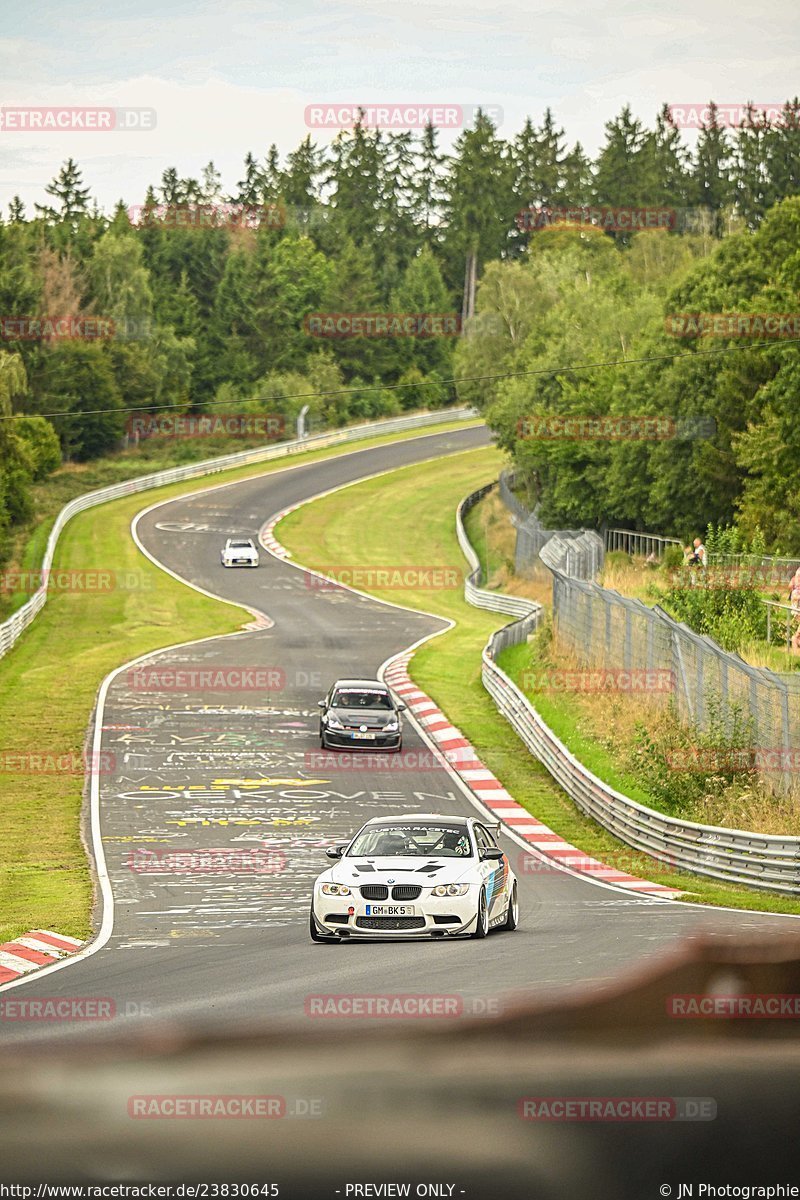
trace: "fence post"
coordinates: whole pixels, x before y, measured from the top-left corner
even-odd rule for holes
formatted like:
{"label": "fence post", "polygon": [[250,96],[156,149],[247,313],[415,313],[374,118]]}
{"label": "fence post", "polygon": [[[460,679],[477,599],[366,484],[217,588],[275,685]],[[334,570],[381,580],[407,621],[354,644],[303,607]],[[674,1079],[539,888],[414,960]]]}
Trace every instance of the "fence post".
{"label": "fence post", "polygon": [[630,609],[626,604],[625,609],[625,631],[623,655],[623,667],[627,670],[631,669],[632,649],[632,614]]}
{"label": "fence post", "polygon": [[790,723],[789,702],[789,689],[786,683],[781,684],[781,719],[782,749],[785,756],[782,773],[785,790],[790,790],[792,783],[791,758],[792,753]]}
{"label": "fence post", "polygon": [[673,656],[678,665],[680,677],[681,679],[687,712],[690,720],[694,720],[694,707],[688,685],[680,641],[680,631],[677,629],[670,629],[673,651]]}
{"label": "fence post", "polygon": [[697,646],[696,663],[696,683],[695,704],[696,720],[701,728],[705,728],[705,716],[706,710],[704,688],[704,665],[705,647],[702,642]]}

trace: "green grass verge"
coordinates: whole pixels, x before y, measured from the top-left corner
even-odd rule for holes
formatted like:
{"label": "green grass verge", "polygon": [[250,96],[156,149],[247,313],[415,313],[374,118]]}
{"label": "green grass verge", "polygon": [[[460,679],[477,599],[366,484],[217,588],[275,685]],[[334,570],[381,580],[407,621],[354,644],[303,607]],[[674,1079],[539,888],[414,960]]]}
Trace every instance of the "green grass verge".
{"label": "green grass verge", "polygon": [[[49,534],[59,512],[68,502],[86,493],[164,470],[255,448],[261,443],[221,436],[207,438],[145,441],[138,447],[82,463],[68,463],[32,487],[33,514],[28,520],[11,531],[11,552],[4,568],[35,572],[40,568]],[[0,621],[4,620],[29,599],[30,590],[20,589],[13,592],[0,588]],[[355,448],[394,440],[394,434],[358,443]],[[435,430],[441,431],[476,422],[443,422]],[[326,432],[337,433],[336,428]]]}
{"label": "green grass verge", "polygon": [[[476,748],[483,760],[520,804],[584,852],[630,872],[685,891],[687,901],[800,915],[800,904],[792,899],[707,881],[701,877],[671,871],[648,856],[629,849],[581,813],[540,764],[533,759],[485,692],[480,679],[481,652],[491,632],[505,623],[505,618],[467,606],[461,589],[367,589],[376,597],[456,620],[456,627],[419,648],[412,661],[411,674],[418,685],[435,700]],[[496,476],[503,460],[496,450],[477,450],[432,463],[399,469],[388,476],[354,485],[295,511],[280,523],[277,535],[301,564],[323,570],[335,565],[374,567],[393,565],[436,565],[466,568],[455,537],[454,512],[464,495]]]}
{"label": "green grass verge", "polygon": [[[206,487],[283,470],[297,462],[306,463],[419,435],[415,430],[407,435],[385,435],[352,445],[319,450],[153,490],[99,506],[71,519],[58,542],[55,567],[141,572],[148,591],[121,591],[83,595],[56,592],[16,646],[0,662],[0,724],[3,754],[74,756],[80,761],[87,725],[100,683],[109,672],[126,661],[169,644],[232,632],[253,618],[243,609],[206,598],[159,570],[137,550],[128,530],[133,516],[145,506]],[[77,773],[0,769],[0,943],[34,928],[50,928],[83,939],[90,934],[91,878],[79,831],[83,778]],[[36,536],[29,552],[34,555],[47,536],[43,528]],[[458,422],[439,425],[431,433],[464,426]],[[4,758],[0,768],[17,766]]]}

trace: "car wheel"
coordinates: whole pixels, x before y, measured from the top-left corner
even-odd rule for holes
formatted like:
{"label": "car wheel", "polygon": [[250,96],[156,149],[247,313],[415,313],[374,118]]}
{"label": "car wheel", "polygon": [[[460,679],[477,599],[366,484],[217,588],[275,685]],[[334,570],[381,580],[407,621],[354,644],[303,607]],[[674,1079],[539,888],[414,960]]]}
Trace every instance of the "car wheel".
{"label": "car wheel", "polygon": [[318,943],[323,942],[329,942],[333,939],[329,937],[321,934],[318,931],[312,906],[310,913],[310,927],[309,931],[311,940]]}
{"label": "car wheel", "polygon": [[324,735],[321,732],[320,737],[320,744],[323,751],[328,749]]}
{"label": "car wheel", "polygon": [[394,750],[395,753],[400,753],[402,750],[402,740]]}
{"label": "car wheel", "polygon": [[488,907],[487,903],[485,889],[481,888],[478,907],[476,928],[471,936],[477,939],[484,938],[488,935],[489,925]]}
{"label": "car wheel", "polygon": [[519,909],[518,900],[517,883],[515,882],[513,886],[511,896],[509,900],[506,919],[502,927],[506,931],[513,931],[517,929],[519,920]]}

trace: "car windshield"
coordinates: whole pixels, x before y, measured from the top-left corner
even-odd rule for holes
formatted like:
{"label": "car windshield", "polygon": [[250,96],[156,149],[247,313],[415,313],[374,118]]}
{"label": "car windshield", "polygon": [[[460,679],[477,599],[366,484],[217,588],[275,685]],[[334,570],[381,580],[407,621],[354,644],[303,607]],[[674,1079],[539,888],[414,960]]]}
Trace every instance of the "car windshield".
{"label": "car windshield", "polygon": [[352,709],[368,709],[391,710],[393,706],[390,696],[386,692],[375,689],[337,689],[332,700],[332,707]]}
{"label": "car windshield", "polygon": [[465,825],[403,823],[396,825],[385,824],[370,826],[361,831],[348,852],[348,857],[381,856],[422,857],[470,857],[472,853],[467,829]]}

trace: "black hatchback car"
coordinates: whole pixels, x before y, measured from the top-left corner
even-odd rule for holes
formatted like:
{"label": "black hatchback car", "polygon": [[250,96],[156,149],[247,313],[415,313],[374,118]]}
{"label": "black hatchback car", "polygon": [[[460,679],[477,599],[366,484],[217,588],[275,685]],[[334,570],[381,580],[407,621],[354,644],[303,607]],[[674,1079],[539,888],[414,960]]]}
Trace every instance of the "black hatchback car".
{"label": "black hatchback car", "polygon": [[405,705],[396,701],[386,685],[376,680],[342,679],[333,684],[324,700],[318,702],[321,710],[319,732],[322,749],[378,749],[400,751],[402,747],[402,725],[401,712],[407,709]]}

